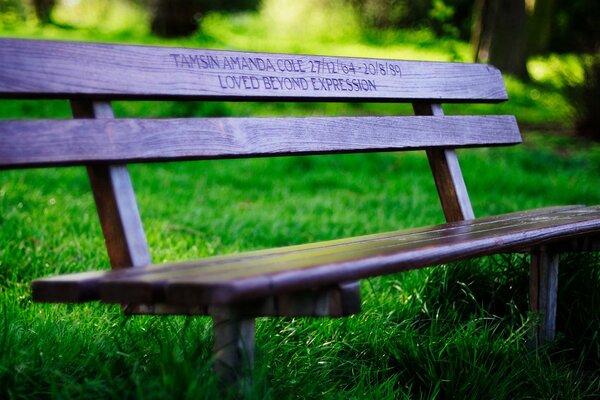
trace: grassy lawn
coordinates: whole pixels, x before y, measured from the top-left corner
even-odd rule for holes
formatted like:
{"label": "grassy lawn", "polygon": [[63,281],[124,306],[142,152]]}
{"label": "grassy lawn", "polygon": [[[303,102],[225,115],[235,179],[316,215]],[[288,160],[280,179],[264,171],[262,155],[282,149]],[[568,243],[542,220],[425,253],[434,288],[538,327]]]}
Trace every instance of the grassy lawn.
{"label": "grassy lawn", "polygon": [[[499,256],[362,281],[363,312],[346,319],[277,318],[259,320],[257,336],[258,359],[250,398],[421,398],[432,399],[597,398],[600,388],[600,254],[563,256],[561,267],[557,341],[535,351],[526,347],[527,331],[536,318],[527,314],[528,257],[520,254]],[[81,305],[45,305],[31,302],[29,281],[52,274],[110,268],[84,168],[0,170],[0,398],[222,398],[210,368],[212,333],[209,317],[123,317],[119,308],[92,303]],[[415,152],[130,165],[130,170],[155,263],[350,236],[439,223],[443,218],[425,155]],[[571,109],[555,83],[562,70],[579,73],[566,56],[531,61],[534,82],[526,84],[508,77],[510,101],[503,105],[447,106],[447,113],[512,113],[524,128],[524,146],[459,151],[459,155],[476,215],[481,216],[551,205],[600,204],[600,146],[566,135],[571,122]],[[78,29],[25,26],[0,31],[1,36],[34,37],[378,57],[468,61],[467,43],[436,39],[429,32],[362,33],[331,38],[326,31],[302,41],[279,27],[278,36],[270,34],[260,14],[206,16],[200,35],[179,41],[163,41],[148,35],[134,10],[123,11],[127,18],[117,20],[111,10],[106,16],[106,25],[102,31],[84,19]],[[116,102],[117,116],[410,114],[408,105],[352,104]],[[66,101],[4,101],[0,101],[0,118],[70,117]],[[58,16],[69,22],[68,9]]]}

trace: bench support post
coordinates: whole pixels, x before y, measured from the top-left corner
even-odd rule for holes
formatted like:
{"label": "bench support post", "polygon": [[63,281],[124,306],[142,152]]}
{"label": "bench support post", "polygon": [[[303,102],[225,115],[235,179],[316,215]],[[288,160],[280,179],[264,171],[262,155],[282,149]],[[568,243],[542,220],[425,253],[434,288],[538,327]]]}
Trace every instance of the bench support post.
{"label": "bench support post", "polygon": [[255,332],[255,318],[251,317],[243,317],[238,314],[236,310],[229,307],[211,307],[210,312],[212,316],[214,325],[214,342],[213,347],[214,359],[214,363],[213,367],[218,377],[223,384],[232,385],[236,385],[242,392],[250,384],[249,375],[254,362]]}
{"label": "bench support post", "polygon": [[559,254],[549,252],[543,247],[533,249],[531,256],[530,281],[530,311],[534,313],[539,314],[540,318],[539,324],[533,329],[532,336],[532,343],[535,347],[547,341],[552,341],[555,337],[555,328],[557,304],[558,273],[559,261]]}
{"label": "bench support post", "polygon": [[[150,255],[132,184],[126,165],[88,165],[87,169],[106,245],[112,268],[142,267],[151,263]],[[107,119],[114,118],[112,108],[109,102],[100,102],[72,100],[71,105],[74,118],[98,118]]]}
{"label": "bench support post", "polygon": [[[475,218],[460,166],[454,149],[426,149],[429,162],[434,178],[443,210],[447,222],[451,222],[474,219]],[[444,113],[440,104],[422,103],[413,103],[413,108],[416,115],[431,116],[443,116]]]}
{"label": "bench support post", "polygon": [[[145,266],[151,264],[151,258],[131,179],[126,165],[88,165],[87,170],[110,262],[113,269]],[[71,100],[70,104],[74,118],[87,118],[110,119],[115,118],[110,102],[105,101]],[[141,314],[152,313],[152,308],[142,305],[124,305],[124,311],[128,314],[134,312]]]}

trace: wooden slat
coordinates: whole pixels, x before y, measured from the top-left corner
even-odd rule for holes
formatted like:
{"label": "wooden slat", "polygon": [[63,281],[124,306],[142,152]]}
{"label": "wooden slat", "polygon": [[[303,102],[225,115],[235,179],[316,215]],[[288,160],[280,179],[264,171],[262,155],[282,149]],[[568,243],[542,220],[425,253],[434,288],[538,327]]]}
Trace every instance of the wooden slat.
{"label": "wooden slat", "polygon": [[[88,174],[96,205],[96,206],[112,268],[140,267],[151,263],[151,259],[131,180],[126,165],[96,165],[87,167]],[[80,101],[71,101],[71,104],[74,118],[96,118],[104,120],[114,119],[111,103],[103,102]]]}
{"label": "wooden slat", "polygon": [[325,247],[321,244],[314,244],[314,249],[301,246],[299,251],[252,258],[245,255],[222,257],[217,260],[208,259],[188,264],[180,264],[170,271],[168,267],[155,269],[148,275],[125,275],[119,271],[108,276],[66,276],[35,281],[33,285],[34,299],[44,301],[80,301],[76,297],[67,298],[80,285],[82,290],[103,286],[104,300],[121,302],[125,298],[135,297],[135,301],[160,300],[167,284],[166,298],[176,303],[183,300],[177,296],[185,296],[185,302],[206,301],[227,302],[245,296],[261,296],[271,290],[291,290],[296,284],[298,289],[306,288],[379,274],[420,267],[437,263],[448,262],[463,258],[495,253],[521,246],[527,246],[555,238],[569,236],[600,229],[600,210],[587,208],[525,218],[514,218],[512,223],[501,220],[482,224],[480,220],[450,224],[448,230],[429,229],[430,234],[410,232],[403,237],[403,231],[384,237],[380,235],[337,242],[335,246]]}
{"label": "wooden slat", "polygon": [[[431,168],[444,214],[447,222],[450,222],[473,219],[475,218],[462,173],[455,150],[450,148],[442,148],[438,149],[427,149],[428,160]],[[442,117],[444,114],[441,104],[413,103],[413,108],[416,115],[426,115]]]}
{"label": "wooden slat", "polygon": [[[308,252],[316,250],[325,250],[331,247],[347,246],[374,241],[378,241],[401,236],[407,241],[445,232],[449,234],[461,232],[466,224],[474,229],[483,229],[499,222],[508,224],[512,221],[535,217],[549,217],[570,210],[589,210],[580,206],[570,207],[555,207],[483,218],[474,221],[453,223],[397,232],[393,232],[308,244],[292,246],[275,249],[260,250],[246,253],[222,256],[217,256],[195,261],[151,266],[143,269],[134,269],[115,271],[107,275],[105,271],[87,272],[57,276],[34,281],[32,285],[34,300],[39,301],[62,302],[78,302],[99,299],[99,283],[106,278],[122,280],[131,277],[145,275],[147,280],[150,276],[170,275],[177,271],[197,268],[201,264],[204,268],[228,264],[269,258],[287,254]],[[148,288],[141,285],[136,285],[135,290],[144,294],[135,295],[147,302],[156,301],[160,302],[165,299],[153,297],[152,287]],[[133,293],[134,289],[129,289],[129,294]]]}
{"label": "wooden slat", "polygon": [[390,60],[303,55],[257,53],[175,48],[12,39],[0,39],[0,97],[40,98],[83,97],[99,99],[163,99],[176,98],[238,100],[347,101],[400,101],[423,100],[441,102],[494,102],[507,100],[507,95],[500,72],[491,65]]}
{"label": "wooden slat", "polygon": [[224,303],[293,290],[297,290],[344,280],[359,279],[444,263],[511,250],[520,246],[528,246],[563,236],[574,236],[600,230],[600,216],[596,215],[595,219],[582,217],[560,225],[555,221],[535,224],[519,230],[514,227],[476,234],[466,234],[459,238],[441,239],[428,242],[424,241],[418,246],[411,245],[388,246],[340,254],[324,255],[319,254],[313,259],[307,258],[284,264],[275,260],[271,263],[262,265],[253,271],[239,269],[232,273],[209,275],[205,279],[201,276],[169,279],[165,286],[167,302],[175,304],[193,304],[197,302]]}
{"label": "wooden slat", "polygon": [[[360,288],[358,282],[346,282],[323,288],[305,290],[286,293],[281,294],[235,304],[237,315],[245,317],[273,317],[277,316],[300,317],[343,317],[353,315],[360,312],[361,306]],[[171,305],[163,303],[156,303],[149,305],[145,305],[142,311],[139,306],[126,308],[125,313],[129,315],[151,314],[156,315],[210,315],[210,307],[206,305],[186,306]]]}
{"label": "wooden slat", "polygon": [[454,147],[520,144],[521,138],[514,116],[453,116],[448,117],[355,117],[253,118],[149,119],[0,121],[0,164],[1,168],[56,165],[72,165],[101,162],[114,163],[161,161],[180,159],[203,159],[237,157],[272,156],[291,154],[315,154],[351,152],[409,150],[433,147]]}
{"label": "wooden slat", "polygon": [[413,236],[444,231],[460,231],[466,223],[474,227],[491,224],[502,221],[520,220],[527,217],[548,216],[565,211],[587,209],[582,206],[567,206],[563,207],[550,207],[542,209],[517,212],[503,215],[481,218],[467,223],[461,222],[407,230],[400,232],[390,232],[336,240],[277,248],[253,251],[239,254],[212,257],[201,260],[149,266],[143,269],[131,269],[114,271],[109,274],[104,271],[87,272],[63,275],[36,280],[32,285],[34,301],[63,302],[79,302],[99,299],[99,282],[108,277],[112,279],[121,279],[135,276],[160,274],[195,268],[201,263],[206,267],[210,266],[276,256],[283,254],[323,249],[334,246],[341,246],[396,237],[401,234],[408,238]]}

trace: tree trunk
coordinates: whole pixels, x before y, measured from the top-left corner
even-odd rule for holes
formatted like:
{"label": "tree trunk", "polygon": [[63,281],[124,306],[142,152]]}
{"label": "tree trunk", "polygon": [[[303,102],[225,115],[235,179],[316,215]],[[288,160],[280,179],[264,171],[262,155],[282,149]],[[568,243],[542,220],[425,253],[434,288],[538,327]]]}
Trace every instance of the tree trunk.
{"label": "tree trunk", "polygon": [[529,18],[528,25],[528,34],[529,54],[545,54],[548,50],[550,42],[552,30],[552,18],[554,13],[556,0],[535,0],[533,9]]}
{"label": "tree trunk", "polygon": [[472,38],[475,56],[475,61],[493,64],[505,73],[513,74],[524,80],[529,78],[526,67],[527,55],[527,21],[524,0],[477,0],[474,7]]}
{"label": "tree trunk", "polygon": [[487,62],[489,58],[489,53],[494,23],[494,17],[497,13],[497,8],[500,2],[493,0],[475,0],[473,10],[471,40],[471,44],[474,51],[474,62]]}
{"label": "tree trunk", "polygon": [[33,0],[32,2],[36,16],[39,22],[44,25],[51,22],[51,14],[52,10],[55,5],[55,0]]}
{"label": "tree trunk", "polygon": [[197,16],[201,9],[199,0],[155,0],[152,9],[151,30],[153,34],[163,37],[179,37],[188,36],[194,33],[198,28],[198,20]]}

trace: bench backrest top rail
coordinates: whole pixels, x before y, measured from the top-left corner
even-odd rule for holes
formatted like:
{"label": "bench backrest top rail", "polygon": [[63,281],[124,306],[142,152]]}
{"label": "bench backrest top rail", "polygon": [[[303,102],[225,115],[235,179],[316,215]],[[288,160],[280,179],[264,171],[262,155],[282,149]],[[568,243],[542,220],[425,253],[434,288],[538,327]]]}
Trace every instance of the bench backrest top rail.
{"label": "bench backrest top rail", "polygon": [[315,117],[293,118],[195,118],[173,119],[93,119],[58,120],[0,120],[0,168],[19,168],[31,166],[62,165],[75,165],[93,163],[116,163],[162,161],[181,159],[207,159],[272,156],[295,154],[318,154],[354,152],[412,150],[441,147],[468,147],[517,144],[522,141],[514,116],[411,116],[407,117]]}
{"label": "bench backrest top rail", "polygon": [[248,101],[341,101],[384,102],[388,101],[467,102],[499,102],[508,99],[501,73],[490,65],[441,62],[428,62],[304,55],[278,54],[107,44],[15,39],[0,39],[0,98],[82,98],[108,100],[127,99],[182,99]]}

